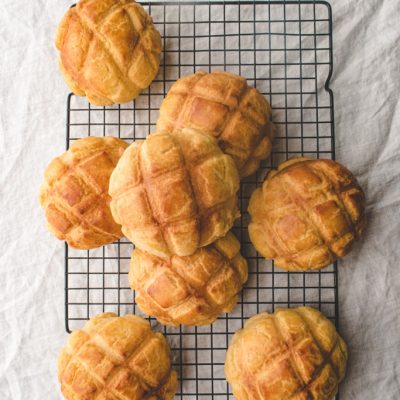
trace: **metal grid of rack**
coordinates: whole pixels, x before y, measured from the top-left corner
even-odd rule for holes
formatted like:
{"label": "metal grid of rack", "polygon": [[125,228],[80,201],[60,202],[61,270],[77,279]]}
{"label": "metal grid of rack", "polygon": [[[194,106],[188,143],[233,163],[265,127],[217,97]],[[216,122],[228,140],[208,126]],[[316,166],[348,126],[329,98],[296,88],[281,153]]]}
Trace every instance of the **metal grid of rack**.
{"label": "metal grid of rack", "polygon": [[[321,1],[272,1],[212,2],[170,1],[142,3],[153,19],[163,38],[163,55],[159,73],[152,85],[133,102],[119,106],[105,107],[90,106],[85,99],[69,94],[67,108],[67,148],[73,140],[88,136],[116,136],[131,142],[145,137],[154,130],[160,104],[172,83],[181,76],[193,73],[198,70],[226,70],[246,77],[250,85],[257,87],[271,103],[277,132],[271,157],[263,162],[259,171],[242,182],[239,199],[242,215],[234,229],[242,244],[242,254],[249,262],[249,279],[242,292],[240,301],[234,311],[220,317],[213,325],[202,327],[163,327],[150,317],[152,325],[166,334],[172,348],[174,365],[180,378],[176,399],[233,399],[223,371],[226,350],[233,333],[242,327],[246,319],[261,311],[272,311],[277,307],[312,306],[320,310],[337,325],[338,317],[337,266],[333,264],[321,271],[303,273],[283,271],[259,256],[250,242],[247,230],[248,220],[247,207],[250,195],[262,182],[267,172],[285,159],[300,155],[322,158],[334,158],[333,95],[329,88],[329,81],[332,71],[332,18],[329,4]],[[66,285],[66,331],[81,327],[86,320],[100,312],[113,311],[119,314],[132,313],[142,315],[135,303],[135,294],[129,287],[127,277],[133,245],[125,238],[113,244],[85,252],[65,247]]]}

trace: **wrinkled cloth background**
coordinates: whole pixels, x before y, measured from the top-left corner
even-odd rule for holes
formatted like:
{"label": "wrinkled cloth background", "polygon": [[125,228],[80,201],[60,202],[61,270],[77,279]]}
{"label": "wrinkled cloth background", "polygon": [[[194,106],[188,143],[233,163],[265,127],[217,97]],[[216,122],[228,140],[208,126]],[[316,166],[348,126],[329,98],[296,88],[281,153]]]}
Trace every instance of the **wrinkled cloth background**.
{"label": "wrinkled cloth background", "polygon": [[[0,400],[61,399],[56,378],[56,362],[59,350],[66,340],[64,328],[64,285],[63,244],[50,236],[46,229],[37,199],[44,169],[50,160],[65,149],[65,107],[68,90],[57,68],[57,59],[53,41],[56,25],[71,2],[67,0],[2,0],[0,18],[0,185],[1,218],[0,244]],[[334,30],[334,70],[331,83],[335,98],[336,158],[355,173],[366,192],[368,203],[369,226],[365,238],[339,266],[340,330],[352,351],[347,377],[341,388],[341,400],[398,400],[400,396],[400,210],[400,25],[400,2],[396,0],[341,0],[333,2]]]}

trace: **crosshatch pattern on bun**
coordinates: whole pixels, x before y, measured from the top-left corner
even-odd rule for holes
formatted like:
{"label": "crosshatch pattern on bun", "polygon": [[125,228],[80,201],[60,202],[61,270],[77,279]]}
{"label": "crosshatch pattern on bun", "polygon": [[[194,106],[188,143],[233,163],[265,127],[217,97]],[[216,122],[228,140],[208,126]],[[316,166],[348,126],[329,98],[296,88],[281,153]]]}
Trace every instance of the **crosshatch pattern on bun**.
{"label": "crosshatch pattern on bun", "polygon": [[254,191],[250,199],[249,212],[251,219],[249,226],[250,238],[257,250],[266,258],[273,259],[278,267],[289,270],[306,270],[323,268],[349,252],[354,242],[361,237],[366,225],[365,206],[365,196],[355,177],[344,167],[333,160],[301,158],[295,158],[282,163],[277,169],[270,172],[262,186]]}
{"label": "crosshatch pattern on bun", "polygon": [[177,381],[177,374],[172,368],[170,348],[165,338],[161,333],[152,331],[149,322],[135,315],[127,315],[120,317],[113,313],[103,313],[90,319],[81,330],[75,331],[69,335],[67,345],[61,351],[58,362],[58,373],[62,394],[66,400],[134,399],[153,400],[172,400],[176,391]]}
{"label": "crosshatch pattern on bun", "polygon": [[74,142],[68,151],[57,157],[50,163],[45,172],[45,181],[41,188],[39,200],[45,212],[48,228],[58,239],[65,240],[71,246],[78,249],[92,249],[115,241],[122,237],[121,227],[113,219],[109,205],[111,200],[108,191],[110,176],[122,154],[129,145],[123,141],[112,137],[87,137]]}
{"label": "crosshatch pattern on bun", "polygon": [[239,215],[237,204],[237,192],[239,188],[239,176],[235,165],[231,157],[222,153],[214,138],[195,130],[185,129],[167,133],[155,133],[148,136],[144,141],[136,142],[129,146],[117,165],[110,179],[111,210],[116,221],[122,225],[122,231],[137,247],[154,255],[163,256],[175,255],[186,256],[193,254],[199,247],[205,246],[224,236],[232,226],[234,221]]}
{"label": "crosshatch pattern on bun", "polygon": [[110,105],[116,103],[124,103],[130,101],[138,96],[140,91],[148,87],[155,77],[159,68],[161,49],[161,38],[159,32],[155,29],[152,19],[146,12],[140,4],[132,0],[81,0],[76,6],[72,8],[65,14],[58,28],[56,38],[56,46],[59,51],[59,66],[69,87],[76,95],[87,96],[88,101],[96,105]]}
{"label": "crosshatch pattern on bun", "polygon": [[347,346],[336,330],[333,324],[320,312],[310,307],[301,307],[290,309],[277,309],[274,314],[261,313],[252,317],[245,323],[244,328],[235,333],[227,351],[225,366],[225,375],[232,387],[236,400],[332,400],[337,392],[339,383],[344,379],[348,357]]}
{"label": "crosshatch pattern on bun", "polygon": [[220,239],[208,246],[198,249],[193,255],[185,257],[173,256],[164,259],[135,248],[132,255],[129,276],[129,282],[136,295],[135,300],[141,310],[148,315],[156,317],[163,325],[206,325],[212,323],[220,314],[230,312],[236,305],[239,293],[248,276],[247,263],[240,253],[240,243],[230,231],[225,237]]}
{"label": "crosshatch pattern on bun", "polygon": [[268,157],[270,153],[275,130],[271,120],[271,108],[268,102],[257,89],[248,86],[245,78],[231,73],[216,71],[209,73],[200,71],[192,75],[184,77],[173,84],[162,104],[160,110],[160,116],[156,126],[159,131],[170,131],[183,128],[193,128],[215,137],[223,151],[233,157],[242,178],[254,173],[259,167],[260,161]]}

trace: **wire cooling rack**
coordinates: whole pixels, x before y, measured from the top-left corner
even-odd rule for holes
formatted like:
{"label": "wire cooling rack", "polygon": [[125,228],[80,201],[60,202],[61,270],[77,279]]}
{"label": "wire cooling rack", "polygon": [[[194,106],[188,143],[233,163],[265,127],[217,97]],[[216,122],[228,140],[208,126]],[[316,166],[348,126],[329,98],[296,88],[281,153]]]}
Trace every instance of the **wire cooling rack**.
{"label": "wire cooling rack", "polygon": [[[172,348],[174,365],[180,377],[176,399],[233,399],[232,393],[225,379],[223,368],[227,346],[234,332],[241,328],[246,319],[261,311],[272,311],[277,307],[312,306],[320,310],[337,325],[338,307],[337,266],[332,265],[322,271],[302,273],[283,271],[259,256],[250,242],[247,231],[248,219],[247,209],[249,198],[254,189],[262,183],[267,172],[287,158],[302,155],[320,158],[334,158],[333,96],[329,86],[332,69],[332,18],[329,4],[321,1],[311,1],[175,2],[160,2],[142,3],[153,19],[163,38],[163,56],[159,73],[152,85],[135,102],[111,107],[97,107],[89,105],[85,98],[69,95],[67,115],[67,147],[76,139],[87,136],[116,136],[131,142],[145,137],[154,130],[160,104],[172,83],[181,76],[193,73],[198,70],[226,70],[246,77],[249,84],[258,88],[272,104],[277,133],[271,157],[263,163],[257,174],[243,181],[240,190],[241,217],[234,229],[242,244],[242,253],[249,262],[249,279],[233,312],[222,316],[211,326],[170,328],[158,325],[155,320],[150,318],[152,325],[166,334]],[[113,244],[85,252],[65,247],[66,289],[66,331],[81,327],[86,320],[100,312],[113,311],[119,314],[131,313],[142,314],[135,304],[135,294],[129,287],[127,277],[133,245],[124,239]]]}

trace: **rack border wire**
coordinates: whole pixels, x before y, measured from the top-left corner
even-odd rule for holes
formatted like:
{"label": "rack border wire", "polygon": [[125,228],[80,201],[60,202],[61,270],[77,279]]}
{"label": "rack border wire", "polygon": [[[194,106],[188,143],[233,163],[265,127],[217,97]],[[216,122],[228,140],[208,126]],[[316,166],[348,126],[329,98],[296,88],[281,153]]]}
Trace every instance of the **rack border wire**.
{"label": "rack border wire", "polygon": [[[77,138],[74,134],[78,130],[86,131],[83,136],[110,134],[128,140],[142,139],[155,123],[153,117],[158,108],[152,99],[165,95],[170,84],[180,76],[199,69],[223,69],[243,75],[270,100],[278,132],[271,157],[263,162],[256,174],[242,182],[239,201],[243,215],[234,229],[241,242],[243,254],[249,262],[249,280],[241,294],[239,304],[232,313],[220,317],[213,325],[206,327],[162,327],[152,318],[148,318],[153,326],[165,333],[170,342],[174,358],[173,362],[180,378],[176,399],[196,398],[233,399],[232,393],[223,376],[223,360],[225,351],[232,335],[253,314],[264,310],[273,311],[276,306],[295,306],[307,304],[323,310],[338,328],[339,316],[337,264],[316,272],[286,272],[265,261],[251,246],[247,232],[247,205],[251,191],[263,181],[266,172],[288,157],[303,154],[335,158],[334,101],[330,84],[333,68],[332,10],[328,1],[227,1],[186,0],[140,2],[150,12],[161,18],[152,17],[163,39],[163,58],[158,75],[151,86],[135,102],[111,107],[95,107],[71,93],[67,100],[66,131],[66,149]],[[79,326],[96,312],[112,310],[119,314],[127,311],[140,314],[135,302],[134,292],[127,294],[126,267],[132,247],[127,241],[122,240],[96,251],[77,252],[65,245],[65,329],[70,333],[72,325]],[[175,19],[165,20],[172,10],[176,10]],[[206,18],[195,11],[208,8]],[[255,15],[261,6],[267,17]],[[297,7],[298,18],[287,17]],[[125,133],[130,126],[135,128],[134,136]],[[327,14],[319,18],[320,6],[324,7]],[[214,39],[222,43],[222,48],[214,48]],[[289,32],[295,23],[298,27],[298,33]],[[276,68],[284,72],[284,77],[276,76]],[[192,7],[191,13],[183,12],[183,7]],[[253,48],[248,48],[250,42],[244,39],[253,38]],[[293,48],[289,44],[297,39],[299,44]],[[319,25],[324,26],[327,30],[319,33]],[[291,76],[292,72],[299,69],[299,75]],[[113,292],[117,293],[113,300],[108,299]],[[283,36],[283,47],[277,44]],[[110,265],[118,267],[109,272]],[[328,55],[327,59],[319,60],[323,55]],[[215,18],[215,9],[221,13]],[[214,27],[218,33],[211,34]],[[178,68],[177,75],[171,73]],[[305,47],[311,41],[313,46]],[[99,292],[99,298],[92,295]],[[279,9],[284,13],[280,18]],[[299,96],[299,104],[294,101]],[[265,29],[260,32],[260,25]]]}

